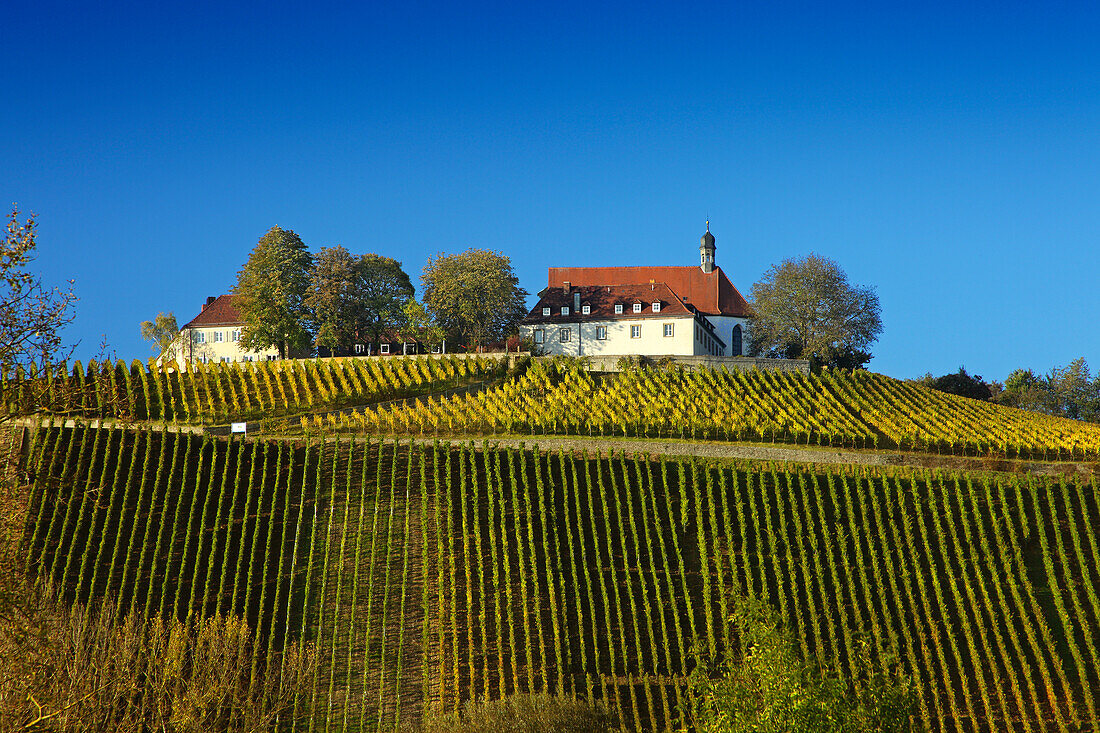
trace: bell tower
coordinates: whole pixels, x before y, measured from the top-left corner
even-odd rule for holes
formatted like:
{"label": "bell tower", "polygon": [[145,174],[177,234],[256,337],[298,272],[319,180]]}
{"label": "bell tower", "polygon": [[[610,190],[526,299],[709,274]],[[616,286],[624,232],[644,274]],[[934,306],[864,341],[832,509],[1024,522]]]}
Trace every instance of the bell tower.
{"label": "bell tower", "polygon": [[704,273],[708,273],[713,272],[716,266],[715,261],[715,253],[716,247],[715,242],[715,238],[709,229],[709,220],[706,221],[706,233],[701,237],[700,252],[700,267]]}

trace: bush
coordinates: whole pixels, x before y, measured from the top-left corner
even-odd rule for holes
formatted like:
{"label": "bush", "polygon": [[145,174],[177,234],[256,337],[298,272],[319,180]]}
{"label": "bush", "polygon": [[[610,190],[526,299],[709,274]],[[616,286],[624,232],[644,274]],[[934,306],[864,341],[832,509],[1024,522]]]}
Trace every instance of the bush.
{"label": "bush", "polygon": [[493,701],[467,703],[461,714],[449,713],[441,714],[428,712],[421,729],[423,733],[607,733],[618,728],[618,724],[611,712],[602,704],[542,693],[516,695]]}

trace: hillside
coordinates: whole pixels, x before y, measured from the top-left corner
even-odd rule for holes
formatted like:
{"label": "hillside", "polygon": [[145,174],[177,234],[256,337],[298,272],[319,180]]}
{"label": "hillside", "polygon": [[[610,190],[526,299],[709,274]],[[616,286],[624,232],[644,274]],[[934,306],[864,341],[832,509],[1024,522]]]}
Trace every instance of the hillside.
{"label": "hillside", "polygon": [[529,360],[506,374],[504,362],[483,358],[447,358],[299,360],[237,364],[195,364],[186,372],[150,364],[74,365],[70,373],[41,375],[9,374],[0,379],[0,403],[8,415],[73,416],[205,425],[258,420],[266,432],[342,430],[377,434],[455,436],[517,434],[554,434],[724,440],[869,449],[881,448],[942,454],[1037,460],[1100,460],[1100,426],[958,397],[869,372],[824,372],[818,376],[778,371],[724,371],[645,368],[610,374],[588,372],[579,360]]}
{"label": "hillside", "polygon": [[34,488],[26,539],[31,566],[81,600],[106,595],[141,615],[201,616],[231,610],[246,614],[264,648],[275,655],[289,637],[316,642],[322,661],[312,688],[300,701],[292,730],[390,730],[418,718],[427,705],[455,706],[464,700],[541,689],[609,700],[628,729],[670,731],[680,703],[689,643],[694,639],[715,650],[728,643],[721,620],[732,592],[761,596],[782,612],[806,654],[849,671],[861,638],[889,648],[922,692],[919,722],[927,729],[1095,730],[1100,679],[1100,549],[1093,531],[1100,519],[1096,482],[911,471],[882,472],[615,457],[609,459],[456,445],[424,446],[361,439],[336,442],[228,441],[139,430],[51,429],[36,432],[23,466]]}

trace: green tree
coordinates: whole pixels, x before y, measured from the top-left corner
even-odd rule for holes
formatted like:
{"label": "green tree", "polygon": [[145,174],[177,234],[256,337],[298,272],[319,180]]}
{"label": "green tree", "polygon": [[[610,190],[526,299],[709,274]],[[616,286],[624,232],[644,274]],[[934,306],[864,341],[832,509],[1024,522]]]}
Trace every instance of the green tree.
{"label": "green tree", "polygon": [[422,343],[433,344],[442,341],[444,337],[443,331],[431,318],[427,311],[421,303],[411,297],[406,303],[404,309],[404,326],[399,333],[404,338],[414,338]]}
{"label": "green tree", "polygon": [[895,670],[874,668],[868,648],[858,649],[854,655],[858,681],[845,681],[833,672],[808,663],[801,658],[791,634],[780,624],[777,612],[760,599],[740,598],[733,602],[727,637],[737,645],[716,659],[697,651],[696,664],[689,678],[688,718],[698,733],[842,733],[861,731],[910,731],[910,719],[915,707],[915,697],[909,681]]}
{"label": "green tree", "polygon": [[143,340],[151,341],[151,348],[159,355],[163,355],[167,360],[175,359],[175,352],[173,344],[178,336],[179,330],[175,316],[172,312],[159,312],[153,321],[143,321],[140,325],[141,336]]}
{"label": "green tree", "polygon": [[469,347],[474,349],[489,341],[502,339],[516,331],[520,321],[526,314],[526,291],[520,287],[509,258],[501,253],[472,248],[460,254],[439,256],[428,261],[421,276],[424,305],[435,321],[447,334],[465,339]]}
{"label": "green tree", "polygon": [[821,364],[850,368],[862,367],[872,356],[866,349],[882,331],[881,310],[878,298],[872,287],[857,287],[850,284],[846,275],[836,262],[814,253],[802,259],[788,259],[770,268],[761,280],[753,285],[751,292],[754,314],[750,319],[751,354],[779,357],[811,359]]}
{"label": "green tree", "polygon": [[274,346],[285,359],[291,350],[307,348],[311,339],[305,325],[306,310],[303,302],[308,288],[312,258],[302,240],[292,231],[282,229],[276,226],[271,228],[259,241],[250,254],[249,259],[238,273],[237,304],[243,323],[240,345],[242,349],[258,351]]}
{"label": "green tree", "polygon": [[1057,415],[1080,420],[1094,421],[1100,418],[1100,379],[1093,381],[1090,375],[1090,369],[1084,357],[1075,360],[1065,367],[1054,367],[1047,376],[1051,401],[1052,412]]}
{"label": "green tree", "polygon": [[315,344],[335,351],[349,349],[354,340],[357,315],[361,307],[356,292],[356,259],[342,246],[322,248],[314,259],[304,303]]}
{"label": "green tree", "polygon": [[384,331],[399,330],[404,327],[406,316],[405,305],[414,296],[414,289],[409,277],[404,271],[400,262],[392,258],[370,253],[360,256],[357,266],[358,287],[362,306],[356,323],[360,336],[366,336],[372,343],[380,341]]}
{"label": "green tree", "polygon": [[989,385],[985,383],[980,375],[969,375],[964,367],[960,366],[958,373],[949,374],[930,380],[927,386],[942,392],[987,401],[992,398],[992,391]]}
{"label": "green tree", "polygon": [[997,403],[1032,411],[1051,412],[1052,408],[1051,402],[1052,398],[1047,381],[1035,374],[1034,370],[1021,368],[1013,371],[1005,380],[1003,388],[996,398]]}

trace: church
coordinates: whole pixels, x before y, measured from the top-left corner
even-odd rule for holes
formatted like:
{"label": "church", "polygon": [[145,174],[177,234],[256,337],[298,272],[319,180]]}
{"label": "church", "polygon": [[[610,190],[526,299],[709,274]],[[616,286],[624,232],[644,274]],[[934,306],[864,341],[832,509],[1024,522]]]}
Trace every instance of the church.
{"label": "church", "polygon": [[543,353],[576,356],[643,355],[648,356],[743,356],[746,350],[751,307],[715,261],[716,243],[708,223],[700,244],[700,265],[694,266],[620,267],[549,267],[547,287],[538,293],[539,301],[522,322],[521,330]]}

